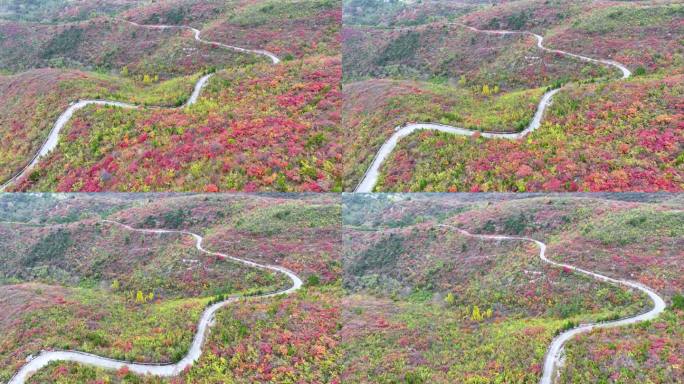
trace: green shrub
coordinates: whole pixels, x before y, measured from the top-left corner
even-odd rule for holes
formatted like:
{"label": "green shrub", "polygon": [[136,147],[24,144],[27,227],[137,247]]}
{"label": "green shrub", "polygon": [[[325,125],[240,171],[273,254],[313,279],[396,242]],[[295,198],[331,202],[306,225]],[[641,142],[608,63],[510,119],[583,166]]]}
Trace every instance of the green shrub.
{"label": "green shrub", "polygon": [[491,220],[488,220],[482,228],[482,230],[480,231],[487,233],[491,233],[496,231],[495,223]]}
{"label": "green shrub", "polygon": [[672,309],[677,310],[684,310],[684,295],[680,294],[674,294],[672,298]]}
{"label": "green shrub", "polygon": [[526,11],[521,11],[521,12],[507,16],[506,20],[509,28],[515,30],[519,30],[523,28],[527,22],[530,16]]}
{"label": "green shrub", "polygon": [[420,367],[415,370],[410,372],[407,372],[404,377],[404,384],[420,384],[429,382],[431,375],[428,368],[424,367]]}
{"label": "green shrub", "polygon": [[606,245],[625,245],[634,243],[650,237],[679,237],[684,235],[684,214],[675,211],[669,212],[659,212],[647,209],[641,208],[624,212],[618,212],[608,215],[598,222],[592,223],[588,223],[584,226],[583,231],[589,238],[597,239]]}
{"label": "green shrub", "polygon": [[165,17],[166,23],[171,24],[181,24],[184,20],[186,13],[186,12],[185,8],[181,7],[180,8],[172,9],[165,14]]}
{"label": "green shrub", "polygon": [[554,335],[557,336],[563,332],[574,328],[578,326],[578,323],[577,323],[573,321],[566,321],[559,329],[555,331]]}
{"label": "green shrub", "polygon": [[32,248],[29,252],[27,256],[23,261],[24,266],[28,267],[33,266],[42,261],[53,259],[60,259],[64,257],[67,249],[71,246],[73,242],[68,231],[59,228],[56,232],[53,232],[43,239],[39,240]]}
{"label": "green shrub", "polygon": [[528,227],[531,221],[522,212],[517,216],[508,217],[504,222],[504,232],[512,234],[522,234]]}
{"label": "green shrub", "polygon": [[164,228],[173,228],[175,229],[181,227],[188,217],[191,212],[180,209],[164,213],[163,217],[164,223]]}
{"label": "green shrub", "polygon": [[307,278],[306,285],[311,287],[312,286],[318,286],[320,283],[320,279],[318,275],[314,274],[307,276]]}
{"label": "green shrub", "polygon": [[96,346],[98,346],[103,347],[108,345],[107,338],[100,332],[91,332],[87,334],[86,335],[85,339]]}
{"label": "green shrub", "polygon": [[410,31],[409,32],[392,41],[383,51],[376,60],[376,64],[381,66],[396,61],[401,61],[408,57],[412,57],[420,46],[420,34],[416,32]]}
{"label": "green shrub", "polygon": [[83,30],[75,27],[71,27],[66,29],[57,35],[51,40],[47,44],[43,51],[43,58],[49,58],[55,55],[63,55],[73,50],[81,43],[83,35]]}
{"label": "green shrub", "polygon": [[366,274],[366,272],[379,268],[392,268],[396,263],[398,258],[405,250],[403,245],[405,240],[402,236],[395,234],[390,234],[390,236],[382,239],[376,244],[365,251],[359,258],[358,262],[352,264],[350,272],[355,275],[360,276]]}

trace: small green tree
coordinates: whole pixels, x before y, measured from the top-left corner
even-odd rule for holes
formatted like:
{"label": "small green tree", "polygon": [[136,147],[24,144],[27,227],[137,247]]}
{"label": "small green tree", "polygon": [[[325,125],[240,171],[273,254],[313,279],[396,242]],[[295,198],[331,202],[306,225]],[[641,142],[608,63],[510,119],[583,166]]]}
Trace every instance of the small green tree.
{"label": "small green tree", "polygon": [[674,294],[672,298],[672,309],[677,310],[684,310],[684,295],[680,294]]}
{"label": "small green tree", "polygon": [[471,318],[474,321],[478,321],[478,322],[483,320],[483,316],[480,311],[479,307],[476,304],[473,308]]}
{"label": "small green tree", "polygon": [[142,291],[138,290],[136,296],[135,302],[138,304],[144,304],[146,301],[145,297]]}
{"label": "small green tree", "polygon": [[308,276],[306,284],[308,286],[318,286],[320,283],[320,279],[318,275],[314,274]]}
{"label": "small green tree", "polygon": [[466,77],[465,75],[461,75],[459,80],[458,83],[461,86],[465,86],[467,81]]}
{"label": "small green tree", "polygon": [[489,86],[486,83],[482,88],[482,94],[485,96],[489,96],[491,95],[491,91]]}
{"label": "small green tree", "polygon": [[455,303],[455,295],[454,297],[453,293],[449,292],[445,298],[444,300],[448,307],[449,306],[453,306]]}

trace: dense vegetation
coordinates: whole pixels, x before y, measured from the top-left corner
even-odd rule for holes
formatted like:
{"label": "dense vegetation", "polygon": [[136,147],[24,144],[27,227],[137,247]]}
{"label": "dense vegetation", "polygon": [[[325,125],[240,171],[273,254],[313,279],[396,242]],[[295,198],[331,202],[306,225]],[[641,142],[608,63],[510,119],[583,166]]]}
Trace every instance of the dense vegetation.
{"label": "dense vegetation", "polygon": [[75,2],[66,0],[0,0],[0,19],[17,20],[48,23],[53,22],[77,21],[84,20],[102,15],[112,14],[126,9],[135,5],[140,1],[126,0],[96,0]]}
{"label": "dense vegetation", "polygon": [[663,78],[639,79],[623,84],[594,85],[588,88],[571,88],[557,97],[540,129],[521,141],[489,140],[481,138],[466,138],[428,132],[419,134],[402,141],[390,160],[384,165],[385,175],[380,184],[380,189],[440,191],[604,191],[679,191],[684,182],[682,150],[681,145],[684,140],[684,126],[676,103],[683,93],[681,76]]}
{"label": "dense vegetation", "polygon": [[[461,4],[462,12],[439,10],[433,4],[447,2],[344,2],[350,12],[343,32],[344,102],[343,123],[349,132],[344,169],[344,189],[353,189],[371,163],[378,149],[398,125],[408,122],[437,122],[475,130],[521,130],[532,116],[540,90],[567,84],[556,97],[540,129],[522,141],[473,139],[429,132],[417,132],[404,139],[382,168],[377,191],[621,191],[682,190],[684,185],[682,159],[681,75],[684,61],[683,30],[680,20],[684,9],[681,5],[664,3],[651,5],[595,1],[554,1],[522,0],[491,5]],[[530,30],[545,36],[545,46],[593,57],[620,61],[636,75],[627,81],[614,81],[619,74],[613,69],[538,50],[532,37],[490,35],[469,31],[461,23],[483,29]],[[364,23],[364,16],[389,8],[403,9],[391,14],[399,20],[411,20],[412,15],[428,12],[432,17],[416,25]]]}
{"label": "dense vegetation", "polygon": [[[287,287],[291,282],[281,274],[275,274],[217,258],[195,250],[193,238],[174,234],[161,235],[133,232],[101,220],[108,219],[143,228],[173,228],[196,232],[206,237],[204,245],[207,249],[265,263],[282,265],[294,271],[306,281],[306,289],[293,297],[238,303],[219,313],[217,328],[206,346],[208,351],[197,366],[185,374],[187,382],[220,377],[213,367],[222,363],[222,371],[238,382],[268,381],[270,377],[299,377],[326,383],[338,374],[336,333],[339,321],[339,291],[337,287],[341,264],[339,259],[340,211],[336,197],[325,195],[272,197],[213,195],[42,195],[5,194],[0,197],[0,205],[9,209],[0,223],[0,304],[4,310],[0,317],[0,330],[3,335],[0,351],[0,380],[7,380],[28,356],[44,349],[74,349],[131,361],[154,362],[178,361],[187,352],[200,314],[209,302],[225,296],[262,294]],[[33,378],[39,382],[80,382],[91,375],[92,369],[76,366],[71,374],[67,364],[59,364]],[[226,356],[234,357],[236,351],[243,351],[243,358],[226,361]],[[126,374],[101,373],[122,379]],[[274,371],[271,376],[265,375],[264,366]],[[261,350],[256,356],[246,351]]]}
{"label": "dense vegetation", "polygon": [[485,0],[469,0],[456,2],[436,0],[422,0],[418,2],[421,6],[415,7],[415,2],[400,0],[349,0],[343,2],[344,10],[344,25],[368,25],[382,27],[407,26],[425,24],[440,19],[453,19],[460,15],[476,9],[475,4],[489,2]]}
{"label": "dense vegetation", "polygon": [[[136,111],[94,107],[78,112],[61,135],[62,144],[27,177],[14,186],[14,190],[108,191],[216,191],[220,190],[269,191],[327,191],[342,190],[340,128],[341,95],[338,89],[341,76],[339,37],[341,10],[336,0],[228,2],[209,0],[200,2],[176,1],[146,3],[110,16],[96,16],[79,23],[28,24],[24,21],[0,20],[0,68],[15,75],[0,75],[0,88],[7,97],[0,114],[0,180],[6,180],[25,165],[42,144],[57,116],[73,101],[86,98],[100,98],[149,105],[180,106],[188,99],[194,83],[202,73],[216,72],[196,106],[188,110],[163,110],[150,108]],[[284,60],[276,67],[264,58],[195,42],[189,31],[148,29],[129,24],[124,19],[144,24],[159,23],[189,24],[201,29],[203,38],[248,48],[269,50]]]}
{"label": "dense vegetation", "polygon": [[[341,99],[338,91],[330,86],[338,75],[327,71],[336,64],[336,59],[307,59],[301,63],[287,62],[278,66],[264,65],[222,72],[212,79],[200,101],[186,111],[143,110],[133,111],[114,108],[88,108],[75,116],[63,133],[66,138],[36,171],[36,175],[26,180],[18,189],[81,191],[119,190],[123,191],[178,190],[227,190],[326,191],[340,188],[341,176],[337,165],[342,155],[337,135],[339,112],[336,107]],[[262,93],[265,88],[276,92],[270,94]]]}
{"label": "dense vegetation", "polygon": [[339,374],[342,369],[337,332],[340,322],[339,290],[327,288],[308,288],[304,294],[293,297],[275,299],[267,303],[254,303],[228,308],[220,313],[216,321],[216,330],[209,339],[206,351],[196,366],[174,379],[168,380],[151,377],[142,378],[126,371],[112,372],[74,364],[58,364],[41,371],[31,379],[32,383],[59,382],[70,380],[77,382],[140,383],[149,384],[170,383],[174,384],[206,382],[247,383],[334,383],[339,382]]}
{"label": "dense vegetation", "polygon": [[194,75],[180,77],[141,87],[134,81],[129,79],[121,79],[110,75],[75,71],[65,71],[53,69],[42,69],[4,78],[0,77],[0,89],[6,98],[0,106],[0,122],[2,138],[0,145],[0,161],[4,165],[0,171],[0,179],[5,180],[18,171],[42,144],[53,123],[72,100],[89,98],[128,101],[143,105],[162,105],[173,106],[182,104],[191,93],[195,82],[200,76]]}
{"label": "dense vegetation", "polygon": [[[478,195],[347,195],[344,200],[345,244],[344,285],[348,293],[343,300],[344,326],[341,332],[344,361],[343,382],[367,382],[366,377],[373,377],[375,382],[446,383],[533,383],[538,382],[546,349],[553,335],[582,322],[614,319],[641,312],[650,302],[637,292],[599,282],[541,262],[533,245],[515,241],[490,241],[471,239],[436,224],[442,223],[464,228],[473,233],[528,236],[548,243],[547,257],[609,275],[633,279],[656,289],[672,306],[659,319],[630,327],[592,332],[570,342],[561,381],[565,383],[585,382],[660,383],[681,381],[684,376],[678,365],[683,347],[681,336],[684,314],[678,305],[684,286],[681,261],[682,233],[684,227],[681,197],[671,196],[642,197],[640,201],[621,201],[618,195],[580,196]],[[638,230],[638,241],[632,241]]]}
{"label": "dense vegetation", "polygon": [[189,383],[222,381],[239,383],[296,382],[329,383],[374,382],[537,382],[547,346],[554,335],[581,322],[610,320],[638,313],[651,304],[641,293],[608,284],[542,262],[534,245],[517,241],[487,241],[468,238],[438,224],[449,224],[476,233],[528,236],[548,243],[547,257],[616,277],[628,277],[655,289],[670,306],[660,318],[643,324],[584,335],[570,342],[562,382],[600,381],[632,383],[680,381],[681,332],[684,285],[681,257],[684,222],[680,195],[605,194],[578,196],[507,194],[426,195],[346,194],[341,201],[334,195],[37,195],[6,194],[0,197],[1,306],[11,309],[0,314],[3,338],[0,375],[7,378],[27,355],[44,348],[72,348],[135,361],[174,361],[184,353],[198,315],[208,302],[224,295],[261,293],[286,284],[281,277],[196,253],[192,239],[181,236],[132,233],[101,221],[106,218],[145,228],[177,228],[204,234],[206,248],[291,269],[301,276],[306,286],[293,296],[238,303],[220,311],[201,360],[174,379],[140,378],[126,371],[112,372],[75,364],[54,364],[34,376],[31,382]]}

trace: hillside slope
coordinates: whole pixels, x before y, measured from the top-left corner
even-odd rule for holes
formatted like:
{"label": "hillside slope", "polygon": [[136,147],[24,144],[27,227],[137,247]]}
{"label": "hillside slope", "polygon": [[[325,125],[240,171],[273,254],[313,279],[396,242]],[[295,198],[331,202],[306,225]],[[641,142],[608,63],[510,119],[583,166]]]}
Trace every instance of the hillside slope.
{"label": "hillside slope", "polygon": [[[329,191],[341,189],[340,112],[341,98],[338,87],[341,76],[339,34],[341,13],[337,2],[328,0],[290,0],[286,2],[220,1],[208,0],[200,2],[176,1],[145,3],[73,21],[57,19],[49,23],[0,17],[0,45],[2,49],[0,84],[12,97],[0,112],[0,136],[5,139],[0,150],[1,179],[3,183],[19,173],[40,149],[56,120],[69,104],[85,98],[106,99],[150,107],[124,112],[94,105],[77,112],[58,136],[60,145],[8,189],[15,190],[68,191],[211,191],[215,190],[274,191]],[[213,73],[206,90],[202,89],[195,110],[161,110],[151,106],[179,106],[191,96],[184,81]],[[269,50],[283,61],[274,66],[269,58],[222,47],[208,41],[254,50]],[[153,174],[136,172],[147,158],[164,165]],[[186,29],[148,27],[161,24],[188,25],[199,29],[204,43]],[[157,90],[168,98],[138,97]],[[156,158],[155,151],[163,152],[166,159]],[[73,143],[77,135],[82,141]],[[129,92],[118,91],[124,86]]]}
{"label": "hillside slope", "polygon": [[[654,305],[638,291],[598,281],[568,269],[551,266],[539,259],[537,247],[526,241],[481,239],[465,236],[455,228],[462,228],[473,234],[491,234],[528,237],[547,243],[547,258],[614,277],[630,279],[651,287],[673,305],[654,321],[627,327],[594,331],[569,341],[560,383],[619,381],[627,383],[656,382],[676,382],[682,379],[682,370],[675,366],[683,347],[680,338],[684,318],[680,302],[683,293],[681,239],[683,228],[682,200],[672,196],[639,196],[635,201],[621,200],[629,196],[609,195],[446,195],[395,194],[389,195],[347,195],[344,200],[345,244],[344,284],[348,294],[344,299],[343,347],[345,359],[344,382],[367,383],[370,376],[388,382],[482,382],[539,383],[548,345],[555,334],[589,321],[603,321],[635,315]],[[643,357],[633,355],[635,350],[645,351]]]}
{"label": "hillside slope", "polygon": [[[375,186],[377,191],[646,191],[657,190],[678,191],[683,188],[681,86],[684,29],[681,23],[684,8],[675,2],[632,3],[604,1],[575,2],[522,0],[491,5],[460,3],[460,7],[444,8],[447,2],[403,3],[391,18],[376,25],[366,23],[363,15],[381,14],[389,5],[379,2],[347,2],[343,38],[344,93],[343,124],[348,135],[344,173],[345,190],[354,190],[369,168],[378,150],[402,124],[419,123],[443,124],[473,131],[521,132],[538,107],[519,95],[561,87],[543,118],[541,126],[522,140],[485,140],[435,132],[415,132],[404,137],[380,169],[380,177]],[[624,64],[634,75],[622,80],[614,67],[580,60],[571,54]],[[566,53],[542,51],[533,37],[520,31],[541,34],[544,47]],[[512,34],[488,33],[493,30],[507,30]],[[663,140],[655,149],[650,142]]]}
{"label": "hillside slope", "polygon": [[[204,369],[223,359],[222,369],[240,383],[261,380],[264,366],[285,370],[282,375],[306,377],[313,374],[325,382],[336,375],[336,331],[339,315],[336,285],[340,271],[340,206],[332,195],[275,197],[212,195],[36,195],[5,194],[0,199],[3,210],[0,225],[0,252],[3,266],[0,273],[3,313],[0,317],[3,337],[0,359],[0,380],[8,380],[25,361],[26,357],[44,349],[71,349],[129,361],[155,363],[175,362],[185,355],[194,336],[199,316],[208,304],[232,295],[254,296],[279,290],[292,283],[281,274],[266,271],[197,251],[191,237],[178,234],[152,234],[131,231],[112,222],[125,223],[137,228],[182,230],[202,234],[206,249],[261,263],[280,265],[298,274],[307,284],[303,291],[292,296],[246,302],[238,301],[219,311],[216,328],[195,368],[183,373],[184,380],[194,382],[195,377],[217,378],[217,372]],[[95,368],[68,364],[53,364],[30,379],[34,382],[86,382]],[[275,348],[281,341],[281,332],[291,339],[284,355],[245,355],[243,361],[225,362],[224,354],[236,349]],[[135,380],[135,376],[103,371],[117,380]],[[330,359],[330,366],[316,366],[317,359]],[[302,343],[312,337],[320,338],[321,351],[316,343]],[[292,359],[299,361],[299,367],[292,369]]]}

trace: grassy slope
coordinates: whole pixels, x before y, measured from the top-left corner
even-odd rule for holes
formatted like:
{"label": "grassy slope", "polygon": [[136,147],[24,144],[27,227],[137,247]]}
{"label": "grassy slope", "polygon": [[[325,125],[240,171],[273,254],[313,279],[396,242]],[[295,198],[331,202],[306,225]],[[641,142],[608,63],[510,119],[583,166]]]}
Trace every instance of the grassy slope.
{"label": "grassy slope", "polygon": [[651,4],[634,4],[605,1],[594,2],[584,1],[570,3],[559,1],[524,0],[510,3],[494,9],[473,13],[465,18],[468,23],[483,28],[495,28],[522,30],[532,30],[543,33],[549,38],[548,45],[572,52],[581,52],[590,56],[612,58],[621,62],[632,68],[643,67],[650,71],[679,69],[682,64],[682,48],[679,36],[682,32],[681,18],[684,11],[682,5],[672,1],[662,1]]}
{"label": "grassy slope", "polygon": [[100,15],[115,14],[124,10],[140,4],[140,1],[126,0],[104,0],[84,2],[76,2],[65,0],[51,0],[35,1],[13,0],[0,0],[0,19],[17,20],[48,23],[85,20]]}
{"label": "grassy slope", "polygon": [[[552,198],[522,199],[490,203],[460,202],[457,196],[433,196],[429,200],[415,195],[373,210],[374,224],[357,225],[365,221],[364,214],[353,213],[347,242],[351,257],[348,267],[365,266],[365,269],[348,268],[345,281],[354,294],[345,298],[345,326],[342,331],[347,367],[342,379],[351,382],[368,382],[365,378],[371,375],[379,382],[409,381],[414,382],[537,382],[545,350],[553,333],[569,319],[575,320],[636,312],[645,301],[621,289],[597,283],[557,269],[535,264],[536,248],[516,245],[513,251],[503,251],[512,244],[468,240],[441,229],[430,229],[435,221],[462,225],[472,232],[528,235],[549,243],[549,257],[615,276],[630,276],[655,288],[668,300],[682,291],[681,264],[677,250],[681,245],[682,213],[666,213],[672,208],[662,203],[636,203],[594,199]],[[643,377],[661,383],[680,376],[682,371],[671,367],[682,347],[676,335],[682,324],[681,312],[669,310],[660,320],[633,328],[594,333],[570,344],[564,382],[597,381],[617,374],[626,383],[644,382]],[[367,259],[371,254],[385,257],[383,264],[395,262],[376,278],[370,278]],[[625,359],[638,346],[641,351],[657,350],[646,358]],[[479,320],[473,317],[474,304],[483,313],[492,308],[491,318]],[[365,210],[363,201],[344,203],[353,210]],[[629,261],[615,263],[615,254],[624,255]],[[632,241],[640,229],[641,243]],[[599,340],[599,346],[589,346],[591,340]],[[626,351],[614,356],[610,351]],[[592,356],[602,356],[597,364]],[[454,299],[445,298],[450,291]]]}
{"label": "grassy slope", "polygon": [[343,4],[344,10],[344,25],[367,25],[381,27],[409,26],[426,24],[441,19],[454,19],[460,15],[476,9],[478,3],[487,3],[482,0],[475,0],[454,2],[441,0],[428,0],[420,2],[420,7],[414,6],[415,2],[372,0],[345,0]]}
{"label": "grassy slope", "polygon": [[329,383],[339,382],[341,367],[338,330],[341,326],[340,309],[340,289],[332,287],[307,288],[300,294],[285,298],[277,298],[271,301],[228,308],[217,316],[216,331],[210,335],[206,351],[195,366],[175,379],[163,379],[152,377],[141,378],[126,372],[114,373],[81,365],[69,364],[54,365],[38,373],[30,382],[41,383],[68,380],[79,382],[98,380],[111,383],[128,383],[133,382],[149,384],[170,383],[220,382],[231,383],[285,383],[296,382]]}
{"label": "grassy slope", "polygon": [[264,49],[268,50],[285,59],[300,58],[308,56],[339,56],[340,12],[338,0],[294,0],[285,2],[272,0],[254,2],[246,6],[227,12],[224,17],[209,24],[206,31],[206,36],[217,41],[239,41],[249,47]]}
{"label": "grassy slope", "polygon": [[[6,53],[0,60],[0,67],[16,72],[37,68],[51,67],[56,68],[73,68],[117,73],[125,67],[130,76],[157,75],[161,78],[165,78],[197,72],[207,67],[231,63],[238,64],[255,61],[252,57],[195,43],[189,32],[176,30],[156,30],[139,27],[123,22],[119,19],[97,18],[83,22],[66,24],[36,24],[20,22],[0,22],[0,45]],[[201,22],[193,25],[202,26]]]}
{"label": "grassy slope", "polygon": [[558,79],[573,80],[611,75],[614,71],[561,56],[540,51],[536,46],[536,41],[530,37],[489,35],[469,30],[460,25],[441,22],[435,22],[422,26],[397,28],[388,30],[369,27],[345,26],[343,51],[344,55],[345,80],[351,81],[373,77],[428,79],[436,77],[444,77],[458,80],[463,76],[470,85],[497,85],[504,90],[510,90],[545,86]]}

